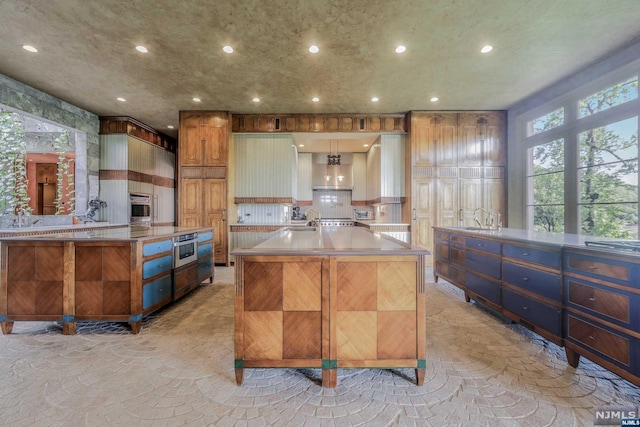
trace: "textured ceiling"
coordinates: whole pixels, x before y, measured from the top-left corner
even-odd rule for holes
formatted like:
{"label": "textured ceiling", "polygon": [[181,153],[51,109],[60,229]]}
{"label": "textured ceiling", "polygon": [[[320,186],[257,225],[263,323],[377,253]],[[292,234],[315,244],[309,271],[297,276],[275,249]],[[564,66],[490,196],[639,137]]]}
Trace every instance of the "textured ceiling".
{"label": "textured ceiling", "polygon": [[[0,73],[100,115],[128,115],[170,135],[178,134],[166,126],[178,126],[178,110],[226,110],[236,113],[394,113],[412,110],[505,109],[527,96],[640,37],[640,2],[636,0],[303,0],[221,0],[217,1],[125,0],[1,0],[0,5]],[[494,51],[484,56],[478,52],[485,43],[495,45]],[[27,43],[40,49],[38,54],[27,53],[22,46]],[[317,44],[321,51],[313,56],[307,51],[310,44]],[[401,56],[393,51],[399,43],[408,47]],[[149,54],[136,52],[135,45],[147,46]],[[234,46],[234,54],[223,53],[223,45]],[[440,101],[431,104],[430,97],[438,96]],[[202,103],[193,102],[192,97],[201,97]],[[262,98],[260,103],[251,102],[255,96]],[[320,97],[320,102],[311,102],[312,96]],[[125,103],[116,101],[117,97],[127,98]],[[373,95],[381,100],[372,104]]]}

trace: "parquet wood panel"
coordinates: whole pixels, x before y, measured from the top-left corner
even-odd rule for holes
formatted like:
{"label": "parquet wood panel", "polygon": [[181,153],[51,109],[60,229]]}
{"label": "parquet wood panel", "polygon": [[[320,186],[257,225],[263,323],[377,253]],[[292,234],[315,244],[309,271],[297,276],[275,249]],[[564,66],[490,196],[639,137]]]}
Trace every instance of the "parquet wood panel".
{"label": "parquet wood panel", "polygon": [[287,311],[283,313],[283,359],[321,359],[321,313],[312,311]]}
{"label": "parquet wood panel", "polygon": [[105,281],[103,284],[103,310],[104,314],[111,315],[122,314],[122,315],[130,313],[131,291],[130,293],[131,286],[129,281]]}
{"label": "parquet wood panel", "polygon": [[245,359],[257,359],[278,360],[282,359],[283,353],[283,315],[282,311],[246,311],[244,321],[245,328],[244,333],[245,344],[244,355]]}
{"label": "parquet wood panel", "polygon": [[322,265],[321,262],[293,263],[285,262],[283,266],[283,309],[289,311],[317,311],[321,310],[321,281],[322,277],[321,270]]}
{"label": "parquet wood panel", "polygon": [[281,311],[283,306],[283,268],[281,262],[244,262],[244,282],[245,304],[245,310],[250,311]]}
{"label": "parquet wood panel", "polygon": [[377,313],[377,338],[378,342],[377,359],[413,359],[417,358],[416,329],[416,315],[415,311],[386,311]]}
{"label": "parquet wood panel", "polygon": [[102,247],[76,247],[75,277],[77,281],[102,281]]}
{"label": "parquet wood panel", "polygon": [[63,271],[64,267],[63,258],[63,246],[39,246],[35,248],[35,279],[41,281],[59,281],[63,280]]}
{"label": "parquet wood panel", "polygon": [[12,266],[8,270],[8,281],[14,281],[18,280],[22,281],[35,279],[35,247],[8,246],[8,265]]}
{"label": "parquet wood panel", "polygon": [[375,311],[377,308],[377,271],[376,264],[371,262],[338,262],[337,267],[337,307],[338,311]]}
{"label": "parquet wood panel", "polygon": [[128,246],[122,246],[118,247],[103,247],[103,271],[102,275],[104,281],[129,281],[131,273],[131,248]]}
{"label": "parquet wood panel", "polygon": [[377,313],[374,311],[338,311],[336,325],[337,355],[338,359],[357,360],[373,360],[377,358]]}
{"label": "parquet wood panel", "polygon": [[9,315],[29,314],[35,314],[36,304],[36,284],[35,279],[31,281],[9,281],[7,289],[8,311],[7,309]]}
{"label": "parquet wood panel", "polygon": [[102,313],[103,303],[103,291],[102,289],[103,285],[101,281],[76,281],[75,288],[75,298],[76,302],[75,311],[77,315],[98,315]]}
{"label": "parquet wood panel", "polygon": [[50,315],[63,315],[63,283],[62,279],[57,281],[37,281],[35,287],[35,309],[37,314]]}
{"label": "parquet wood panel", "polygon": [[416,264],[413,262],[378,262],[377,310],[415,310],[416,306]]}

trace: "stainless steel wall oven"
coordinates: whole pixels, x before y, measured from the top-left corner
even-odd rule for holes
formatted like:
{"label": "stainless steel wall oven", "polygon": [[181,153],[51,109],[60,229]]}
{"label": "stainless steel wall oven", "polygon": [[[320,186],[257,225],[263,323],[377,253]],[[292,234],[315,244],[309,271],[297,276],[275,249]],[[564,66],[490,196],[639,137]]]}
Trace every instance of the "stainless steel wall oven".
{"label": "stainless steel wall oven", "polygon": [[130,225],[147,226],[151,226],[152,199],[150,194],[138,193],[130,193],[129,201],[130,209]]}

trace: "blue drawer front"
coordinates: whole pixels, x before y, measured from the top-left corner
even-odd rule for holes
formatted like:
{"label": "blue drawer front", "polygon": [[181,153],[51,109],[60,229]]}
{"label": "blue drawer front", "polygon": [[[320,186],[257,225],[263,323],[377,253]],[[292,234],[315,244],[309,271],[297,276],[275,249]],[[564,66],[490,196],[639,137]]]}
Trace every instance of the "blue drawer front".
{"label": "blue drawer front", "polygon": [[560,336],[562,329],[562,310],[531,299],[525,296],[519,294],[508,289],[502,289],[502,304],[505,309],[542,328],[556,335]]}
{"label": "blue drawer front", "polygon": [[475,249],[499,255],[501,252],[501,244],[498,242],[479,239],[467,237],[466,242],[466,249]]}
{"label": "blue drawer front", "polygon": [[153,306],[166,298],[171,297],[172,293],[172,276],[167,276],[146,284],[143,288],[143,310]]}
{"label": "blue drawer front", "polygon": [[144,244],[143,249],[143,256],[149,256],[164,252],[171,251],[173,247],[173,243],[171,239],[163,241],[155,242]]}
{"label": "blue drawer front", "polygon": [[466,285],[467,289],[479,295],[496,304],[501,305],[501,286],[498,284],[472,274],[467,273],[466,280]]}
{"label": "blue drawer front", "polygon": [[147,261],[143,263],[143,279],[146,279],[162,273],[171,271],[173,267],[173,256],[165,256],[153,260]]}
{"label": "blue drawer front", "polygon": [[212,232],[207,232],[205,233],[199,233],[198,236],[197,241],[200,242],[208,240],[211,240],[213,235]]}
{"label": "blue drawer front", "polygon": [[213,275],[213,263],[210,259],[206,261],[198,262],[197,268],[197,272],[198,278],[204,278],[209,277]]}
{"label": "blue drawer front", "polygon": [[466,254],[466,261],[465,265],[468,270],[482,273],[489,276],[497,279],[501,279],[501,259],[487,256],[474,252],[468,251]]}
{"label": "blue drawer front", "polygon": [[522,288],[558,302],[562,302],[562,289],[561,276],[525,267],[507,262],[503,262],[502,267],[503,281]]}
{"label": "blue drawer front", "polygon": [[209,244],[199,245],[198,248],[198,258],[202,258],[207,256],[211,256],[213,250],[213,246],[210,242]]}
{"label": "blue drawer front", "polygon": [[544,265],[553,268],[560,269],[562,260],[561,254],[561,250],[547,250],[510,244],[503,244],[503,256],[519,259],[525,261]]}

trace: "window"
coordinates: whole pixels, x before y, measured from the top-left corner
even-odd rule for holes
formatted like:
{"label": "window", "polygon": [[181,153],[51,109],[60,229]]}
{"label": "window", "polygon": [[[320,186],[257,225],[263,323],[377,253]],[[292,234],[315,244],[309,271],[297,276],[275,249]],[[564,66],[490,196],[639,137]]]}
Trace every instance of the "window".
{"label": "window", "polygon": [[585,98],[579,100],[578,104],[579,108],[579,117],[582,118],[597,113],[638,98],[638,75],[632,78],[609,87],[593,94]]}
{"label": "window", "polygon": [[529,164],[528,171],[528,186],[529,192],[528,213],[533,222],[533,229],[537,231],[564,232],[564,139],[558,139],[529,149],[528,154]]}
{"label": "window", "polygon": [[555,128],[564,124],[564,108],[562,107],[550,113],[544,115],[533,120],[529,122],[528,127],[527,135],[530,136]]}

